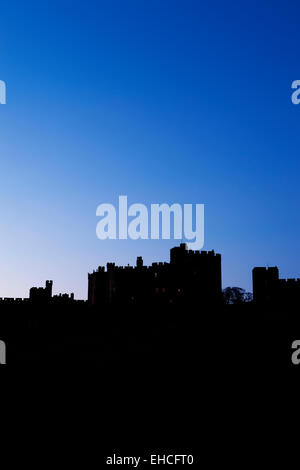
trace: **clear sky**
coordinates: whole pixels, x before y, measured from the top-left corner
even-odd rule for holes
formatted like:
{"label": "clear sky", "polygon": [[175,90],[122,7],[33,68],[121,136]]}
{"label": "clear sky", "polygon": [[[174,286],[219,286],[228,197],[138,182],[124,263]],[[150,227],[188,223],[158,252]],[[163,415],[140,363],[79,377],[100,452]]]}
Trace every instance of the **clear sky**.
{"label": "clear sky", "polygon": [[291,82],[300,78],[300,7],[297,1],[255,0],[247,1],[155,0],[17,1],[1,2],[0,19],[0,79],[7,83],[7,105],[0,105],[0,296],[27,296],[30,286],[43,284],[46,279],[54,279],[54,292],[73,292],[78,299],[87,297],[87,273],[110,260],[120,264],[135,263],[136,256],[142,255],[146,264],[167,260],[173,241],[101,241],[96,238],[96,207],[103,202],[116,203],[119,195],[128,195],[129,203],[205,203],[205,249],[223,253],[223,286],[240,286],[251,290],[251,268],[256,265],[278,265],[282,277],[300,277],[300,260],[299,181],[300,107],[291,103]]}

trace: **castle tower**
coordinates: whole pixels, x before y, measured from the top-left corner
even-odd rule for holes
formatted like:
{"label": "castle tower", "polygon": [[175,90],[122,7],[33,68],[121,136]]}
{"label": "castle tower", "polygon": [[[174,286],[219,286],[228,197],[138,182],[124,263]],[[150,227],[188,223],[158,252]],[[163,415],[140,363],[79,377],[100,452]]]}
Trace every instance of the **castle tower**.
{"label": "castle tower", "polygon": [[257,303],[264,303],[268,302],[273,299],[274,290],[276,285],[276,281],[278,281],[279,277],[279,272],[277,267],[271,267],[267,268],[263,267],[256,267],[252,269],[253,291],[253,300]]}
{"label": "castle tower", "polygon": [[51,280],[47,280],[46,282],[45,293],[48,298],[51,298],[52,297],[52,293],[53,281]]}

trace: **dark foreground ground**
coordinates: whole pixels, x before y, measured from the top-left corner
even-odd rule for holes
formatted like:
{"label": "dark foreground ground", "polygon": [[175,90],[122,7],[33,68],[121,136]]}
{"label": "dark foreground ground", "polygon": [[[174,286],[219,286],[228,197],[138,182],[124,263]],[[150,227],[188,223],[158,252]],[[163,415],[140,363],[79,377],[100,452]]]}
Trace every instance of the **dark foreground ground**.
{"label": "dark foreground ground", "polygon": [[300,339],[300,308],[278,306],[258,307],[253,304],[232,305],[213,307],[196,308],[190,305],[178,307],[162,306],[149,306],[124,308],[119,307],[102,310],[91,308],[84,304],[62,305],[27,304],[18,306],[12,305],[0,306],[0,338],[7,343],[7,363],[12,366],[48,365],[92,365],[102,369],[119,369],[137,372],[140,368],[144,370],[152,368],[193,371],[193,375],[197,375],[207,368],[211,370],[217,369],[224,374],[254,373],[258,374],[292,374],[296,369],[291,360],[293,340]]}
{"label": "dark foreground ground", "polygon": [[[69,456],[87,459],[84,468],[105,468],[105,458],[110,455],[149,455],[153,453],[185,453],[194,454],[198,468],[261,466],[271,468],[280,462],[285,469],[299,447],[297,429],[300,394],[299,381],[300,367],[291,362],[293,340],[300,339],[299,309],[277,306],[260,308],[250,305],[197,309],[190,306],[178,308],[143,308],[97,311],[84,306],[47,308],[43,306],[7,307],[0,312],[0,339],[7,341],[7,370],[16,375],[25,372],[29,383],[39,382],[47,374],[50,392],[41,409],[41,428],[45,421],[55,419],[52,449],[62,446]],[[52,406],[57,399],[63,403],[63,412]],[[66,441],[66,433],[73,443],[69,449]],[[39,445],[49,445],[48,440]],[[33,401],[38,400],[39,391]]]}

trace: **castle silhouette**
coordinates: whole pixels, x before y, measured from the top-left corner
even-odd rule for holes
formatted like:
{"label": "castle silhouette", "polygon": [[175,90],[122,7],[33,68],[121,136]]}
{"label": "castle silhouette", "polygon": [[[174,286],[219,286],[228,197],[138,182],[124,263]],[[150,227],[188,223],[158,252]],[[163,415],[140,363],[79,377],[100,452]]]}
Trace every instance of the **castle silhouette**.
{"label": "castle silhouette", "polygon": [[256,349],[249,352],[248,367],[260,367],[261,356],[268,355],[266,338],[270,333],[270,326],[275,337],[285,334],[283,345],[288,345],[279,359],[283,361],[292,341],[294,328],[300,327],[297,313],[300,299],[300,280],[280,280],[278,267],[254,267],[253,272],[253,301],[226,302],[222,290],[221,255],[212,251],[191,251],[185,243],[170,249],[170,261],[166,263],[154,263],[150,266],[144,266],[142,257],[137,258],[136,266],[120,267],[111,262],[88,275],[88,300],[76,300],[73,294],[52,295],[53,281],[47,280],[44,287],[31,287],[28,298],[0,298],[0,327],[1,339],[7,343],[7,363],[80,363],[92,363],[106,370],[154,370],[163,372],[172,369],[176,375],[180,363],[193,374],[200,365],[204,368],[203,355],[207,364],[211,361],[218,363],[219,358],[213,356],[212,344],[221,345],[234,372],[245,368],[245,351],[242,357],[237,352],[241,344],[241,331],[243,340],[255,345]]}
{"label": "castle silhouette", "polygon": [[252,272],[253,286],[253,299],[256,304],[287,304],[296,305],[300,299],[300,279],[280,279],[278,267],[255,267]]}
{"label": "castle silhouette", "polygon": [[180,244],[179,248],[175,247],[170,250],[170,263],[154,263],[148,267],[143,265],[143,258],[138,256],[136,266],[119,267],[112,263],[107,263],[107,270],[103,267],[99,267],[98,270],[88,275],[88,304],[101,306],[113,304],[117,305],[150,303],[163,305],[168,304],[174,304],[191,303],[199,301],[205,304],[212,304],[221,302],[222,291],[221,278],[221,255],[213,252],[187,250],[187,244]]}
{"label": "castle silhouette", "polygon": [[[19,305],[27,303],[60,304],[86,304],[91,307],[98,307],[130,305],[182,305],[186,304],[211,305],[223,304],[222,290],[221,255],[213,251],[190,251],[184,242],[170,250],[170,262],[156,262],[149,266],[144,266],[142,256],[137,257],[136,266],[117,266],[113,263],[107,263],[106,270],[103,265],[88,275],[88,301],[74,299],[74,293],[66,294],[52,295],[53,281],[48,279],[44,287],[32,287],[29,292],[29,298],[0,298],[0,305],[10,304]],[[252,271],[253,291],[253,300],[254,304],[290,303],[298,303],[300,299],[300,279],[280,279],[278,267],[254,267]]]}

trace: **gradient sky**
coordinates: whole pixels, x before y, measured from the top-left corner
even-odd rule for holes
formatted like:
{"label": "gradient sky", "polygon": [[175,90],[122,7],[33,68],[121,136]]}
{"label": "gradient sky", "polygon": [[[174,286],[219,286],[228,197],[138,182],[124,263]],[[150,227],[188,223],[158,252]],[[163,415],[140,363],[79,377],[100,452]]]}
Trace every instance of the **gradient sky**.
{"label": "gradient sky", "polygon": [[0,20],[0,79],[7,83],[7,105],[0,105],[0,221],[0,296],[28,296],[29,287],[43,285],[46,279],[54,279],[54,292],[73,292],[78,299],[87,297],[87,273],[110,260],[120,264],[135,263],[136,256],[142,255],[146,264],[167,260],[173,241],[101,241],[96,238],[96,207],[103,202],[116,203],[119,195],[126,194],[130,203],[205,203],[205,249],[223,253],[223,287],[230,285],[251,289],[251,268],[256,265],[278,265],[282,277],[300,277],[299,231],[300,107],[291,103],[291,82],[300,78],[300,7],[297,1],[201,1],[151,0],[21,1],[1,3]]}

